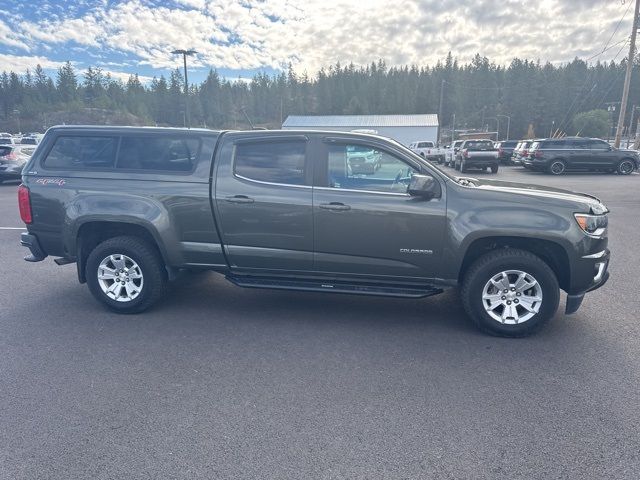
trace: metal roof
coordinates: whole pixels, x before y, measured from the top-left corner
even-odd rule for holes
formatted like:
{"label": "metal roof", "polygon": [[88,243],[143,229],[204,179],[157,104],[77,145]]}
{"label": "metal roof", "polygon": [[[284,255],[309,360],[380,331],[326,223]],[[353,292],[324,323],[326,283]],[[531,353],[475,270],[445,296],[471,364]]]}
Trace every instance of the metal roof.
{"label": "metal roof", "polygon": [[413,114],[411,115],[315,115],[311,116],[297,115],[289,115],[283,124],[283,127],[403,127],[407,126],[414,127],[438,127],[438,119],[436,114]]}

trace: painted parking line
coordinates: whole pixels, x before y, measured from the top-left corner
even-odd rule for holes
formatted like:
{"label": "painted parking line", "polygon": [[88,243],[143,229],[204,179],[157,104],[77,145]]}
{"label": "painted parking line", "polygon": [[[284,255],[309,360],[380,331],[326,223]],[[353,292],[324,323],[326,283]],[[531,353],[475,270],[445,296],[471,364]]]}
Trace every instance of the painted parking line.
{"label": "painted parking line", "polygon": [[26,228],[24,227],[0,227],[0,230],[26,230]]}

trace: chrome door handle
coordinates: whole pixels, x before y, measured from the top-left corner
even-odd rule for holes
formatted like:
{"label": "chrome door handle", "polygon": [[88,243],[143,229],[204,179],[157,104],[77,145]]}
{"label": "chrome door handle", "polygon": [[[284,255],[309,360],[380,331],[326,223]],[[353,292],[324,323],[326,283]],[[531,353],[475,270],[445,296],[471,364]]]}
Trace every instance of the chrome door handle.
{"label": "chrome door handle", "polygon": [[225,198],[226,201],[230,203],[244,203],[242,204],[254,203],[254,199],[249,197],[245,195],[236,195],[234,196],[229,196]]}
{"label": "chrome door handle", "polygon": [[335,211],[346,211],[351,209],[351,207],[342,203],[338,202],[332,202],[330,203],[321,204],[318,206],[322,209],[330,210]]}

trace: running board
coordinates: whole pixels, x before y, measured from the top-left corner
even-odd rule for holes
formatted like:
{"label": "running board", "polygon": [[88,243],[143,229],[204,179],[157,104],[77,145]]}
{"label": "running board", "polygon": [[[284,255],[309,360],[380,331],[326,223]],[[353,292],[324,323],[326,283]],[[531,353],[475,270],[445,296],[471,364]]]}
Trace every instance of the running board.
{"label": "running board", "polygon": [[290,279],[284,278],[226,275],[227,280],[238,286],[248,288],[276,289],[350,294],[415,298],[420,298],[443,293],[442,289],[427,285],[418,286],[365,283],[355,283],[302,279]]}

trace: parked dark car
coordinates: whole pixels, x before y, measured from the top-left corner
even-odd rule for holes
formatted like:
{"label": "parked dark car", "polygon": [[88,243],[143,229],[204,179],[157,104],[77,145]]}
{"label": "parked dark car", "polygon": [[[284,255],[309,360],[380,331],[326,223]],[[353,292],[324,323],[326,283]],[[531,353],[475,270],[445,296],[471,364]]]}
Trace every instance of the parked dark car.
{"label": "parked dark car", "polygon": [[[170,300],[170,291],[165,288],[180,270],[214,270],[238,286],[414,298],[436,294],[459,285],[462,305],[478,327],[494,335],[527,336],[555,316],[562,289],[567,292],[565,313],[575,313],[587,292],[602,286],[608,277],[607,208],[595,197],[551,188],[450,176],[393,140],[366,134],[308,131],[258,131],[230,132],[205,130],[120,127],[52,127],[24,168],[18,199],[21,217],[27,229],[20,242],[31,250],[25,260],[36,263],[51,254],[59,265],[75,262],[79,281],[87,284],[94,297],[116,313],[142,313],[160,299]],[[350,167],[350,153],[357,150],[377,151],[382,165],[373,175],[355,174]]]}
{"label": "parked dark car", "polygon": [[16,145],[0,145],[0,183],[7,180],[20,180],[22,169],[34,151],[35,147]]}
{"label": "parked dark car", "polygon": [[567,171],[598,171],[610,173],[616,172],[622,175],[627,175],[638,169],[640,164],[640,158],[637,151],[633,150],[616,149],[603,140],[595,138],[566,137],[559,139],[545,139],[535,141],[528,150],[528,154],[523,159],[523,165],[528,169],[550,173],[556,175],[560,175]]}
{"label": "parked dark car", "polygon": [[498,158],[499,162],[505,165],[512,165],[512,156],[515,148],[519,142],[514,140],[506,140],[495,143],[495,147],[498,151]]}
{"label": "parked dark car", "polygon": [[471,169],[477,169],[482,170],[489,169],[493,173],[497,173],[499,168],[498,157],[498,153],[491,140],[477,139],[473,140],[466,140],[460,145],[459,150],[456,156],[456,161],[454,168],[464,173]]}

